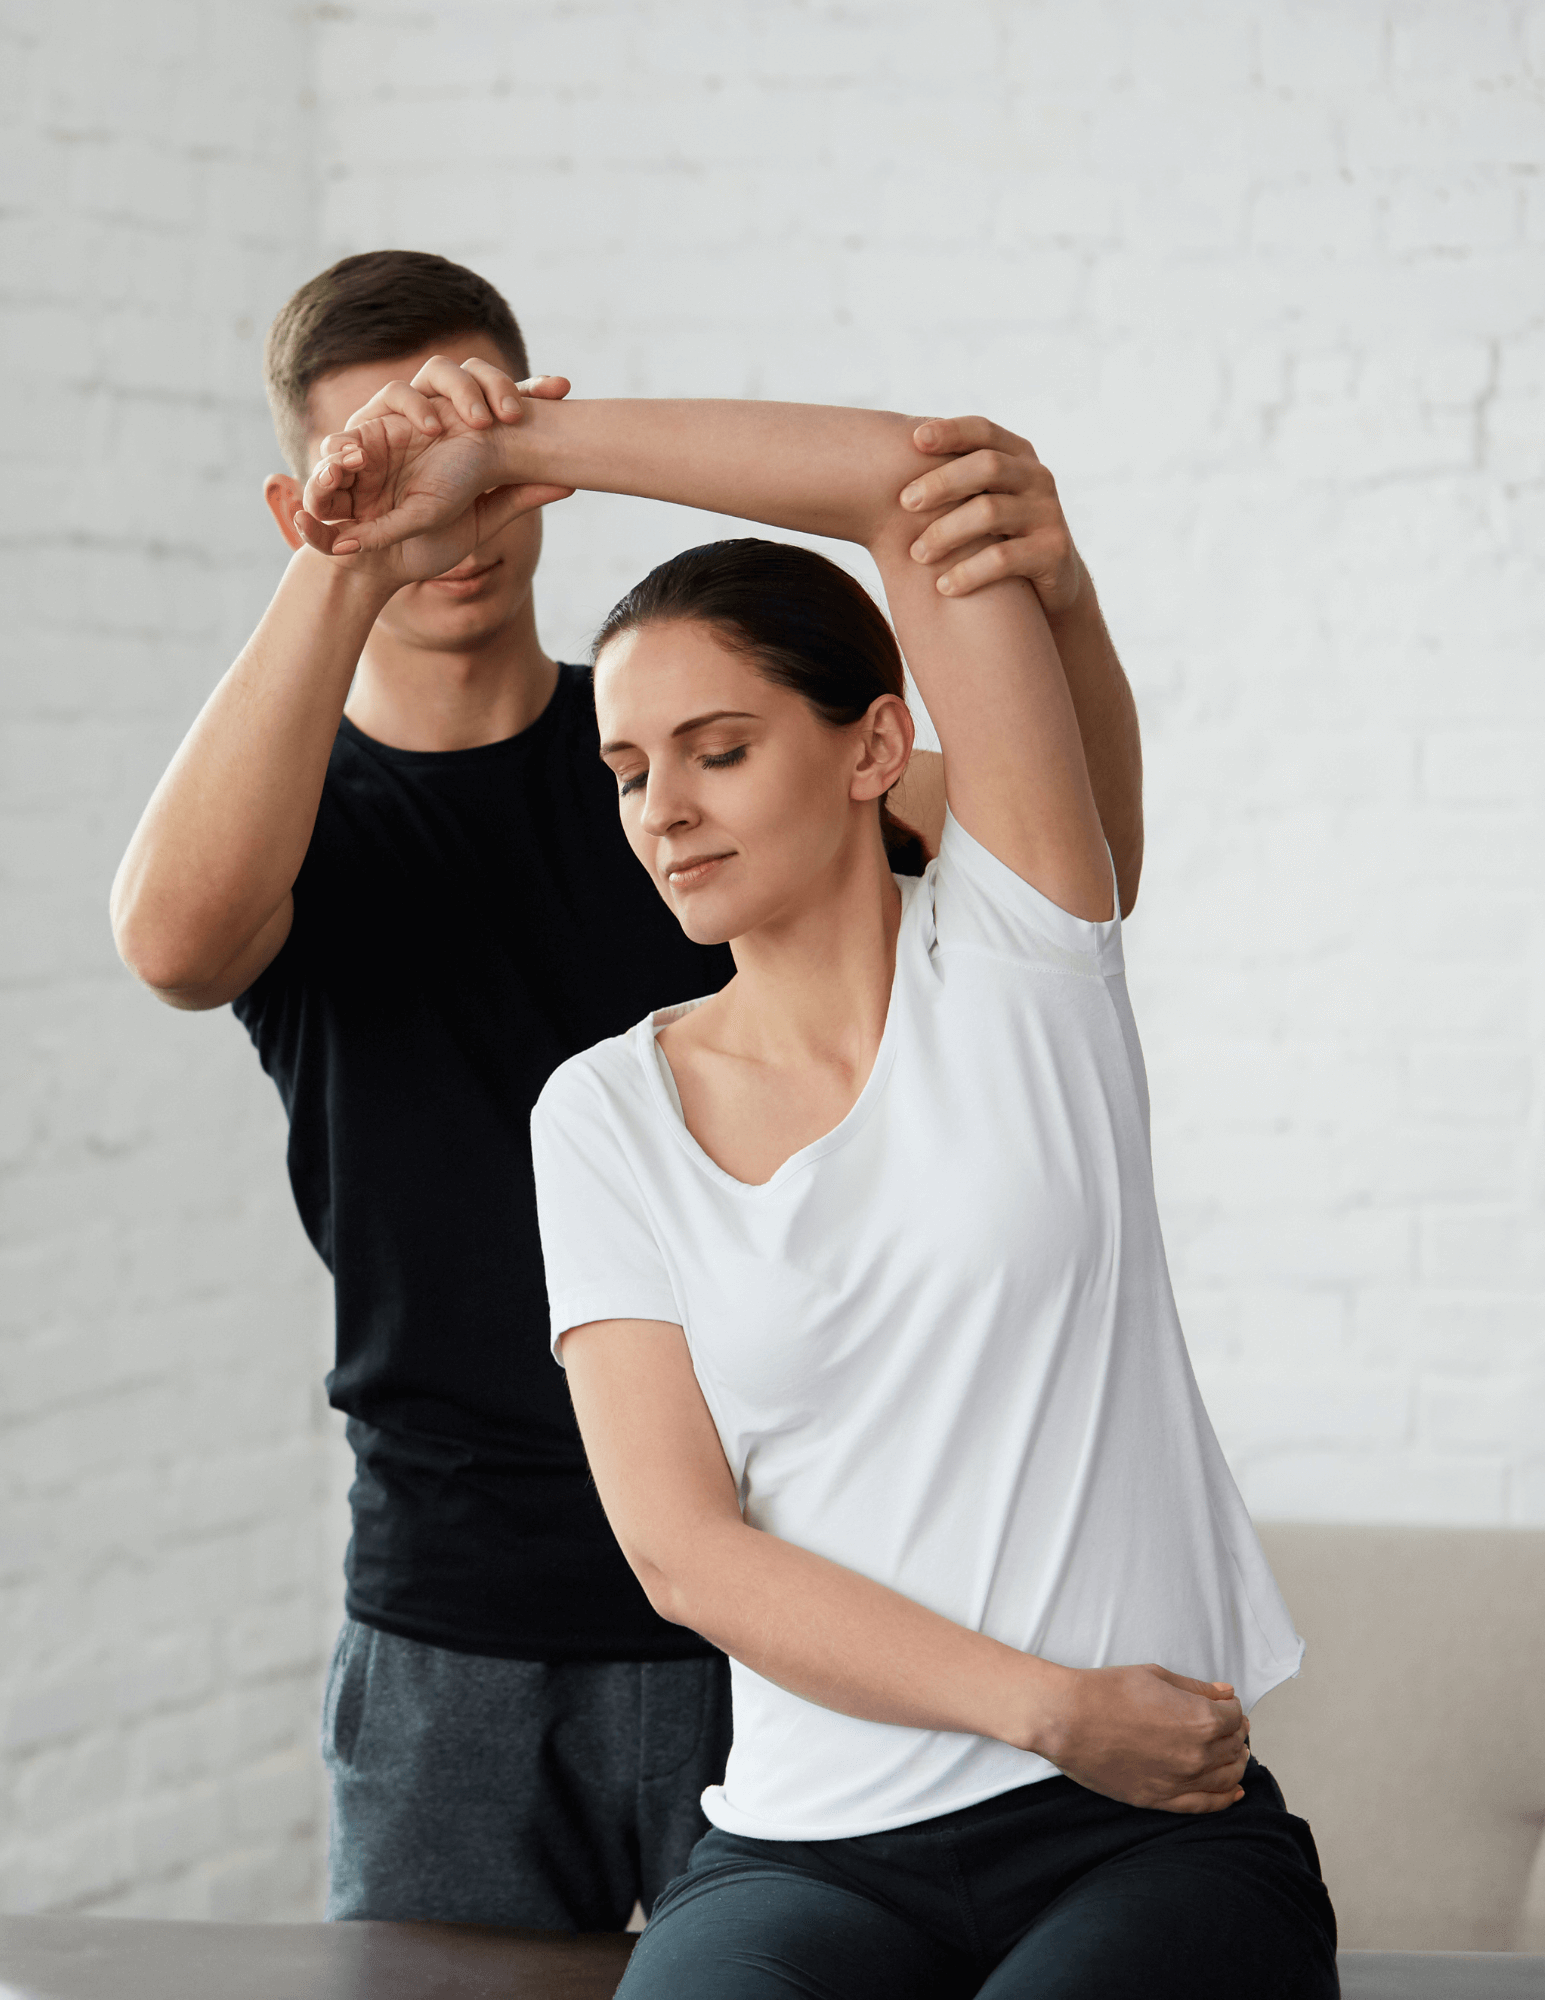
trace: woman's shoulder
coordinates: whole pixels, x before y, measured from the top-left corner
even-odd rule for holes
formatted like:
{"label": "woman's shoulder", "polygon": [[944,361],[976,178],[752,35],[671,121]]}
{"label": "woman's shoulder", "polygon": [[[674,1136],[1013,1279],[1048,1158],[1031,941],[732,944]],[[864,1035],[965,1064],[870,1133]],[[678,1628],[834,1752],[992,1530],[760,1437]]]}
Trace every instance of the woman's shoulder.
{"label": "woman's shoulder", "polygon": [[621,1034],[603,1040],[567,1058],[551,1074],[538,1097],[533,1113],[533,1124],[579,1120],[589,1122],[608,1113],[623,1114],[644,1102],[643,1078],[638,1052],[638,1039],[652,1029],[647,1020]]}

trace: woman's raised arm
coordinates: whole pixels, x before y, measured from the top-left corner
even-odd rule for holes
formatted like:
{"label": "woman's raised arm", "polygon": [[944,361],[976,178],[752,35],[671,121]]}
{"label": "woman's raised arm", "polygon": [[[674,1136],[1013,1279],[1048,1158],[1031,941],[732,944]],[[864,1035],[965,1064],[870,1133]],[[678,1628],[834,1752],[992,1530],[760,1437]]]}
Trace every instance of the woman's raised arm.
{"label": "woman's raised arm", "polygon": [[447,402],[436,401],[444,432],[431,438],[402,414],[376,418],[324,441],[324,463],[307,484],[308,541],[338,553],[386,546],[452,518],[490,488],[533,483],[665,500],[772,526],[874,546],[902,522],[915,534],[945,508],[921,517],[903,512],[898,496],[905,484],[937,465],[911,442],[918,419],[885,412],[766,402],[630,399],[529,403],[518,426],[473,430]]}
{"label": "woman's raised arm", "polygon": [[901,490],[935,464],[912,442],[917,419],[887,412],[744,401],[571,401],[530,403],[519,426],[472,430],[447,402],[436,403],[445,430],[432,438],[400,413],[378,418],[324,442],[325,458],[306,486],[302,531],[313,544],[336,553],[377,549],[462,518],[468,551],[498,523],[501,494],[537,485],[621,493],[670,501],[791,530],[850,540],[866,546],[879,564],[901,645],[941,738],[949,803],[964,827],[1014,871],[1071,914],[1096,921],[1113,915],[1111,869],[1066,676],[1034,590],[1013,577],[954,599],[935,588],[941,567],[914,561],[911,546],[939,512],[909,512],[900,505]]}
{"label": "woman's raised arm", "polygon": [[920,566],[909,553],[920,531],[919,516],[899,513],[871,541],[903,652],[940,738],[949,806],[964,828],[1023,879],[1075,917],[1102,921],[1114,915],[1112,865],[1091,787],[1078,721],[1060,655],[1035,592],[1015,577],[996,582],[961,598],[936,589],[938,566]]}

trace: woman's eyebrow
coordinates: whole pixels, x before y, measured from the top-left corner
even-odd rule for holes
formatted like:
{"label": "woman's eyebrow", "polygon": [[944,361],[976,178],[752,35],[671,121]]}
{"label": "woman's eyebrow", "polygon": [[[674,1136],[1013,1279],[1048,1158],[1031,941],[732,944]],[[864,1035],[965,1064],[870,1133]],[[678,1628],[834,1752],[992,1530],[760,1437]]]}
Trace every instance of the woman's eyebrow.
{"label": "woman's eyebrow", "polygon": [[[753,712],[720,710],[693,717],[677,725],[671,732],[672,738],[679,738],[716,721],[729,719],[738,720],[754,720],[759,719]],[[634,749],[638,747],[627,740],[618,739],[603,743],[600,747],[600,753],[603,757],[624,749]]]}

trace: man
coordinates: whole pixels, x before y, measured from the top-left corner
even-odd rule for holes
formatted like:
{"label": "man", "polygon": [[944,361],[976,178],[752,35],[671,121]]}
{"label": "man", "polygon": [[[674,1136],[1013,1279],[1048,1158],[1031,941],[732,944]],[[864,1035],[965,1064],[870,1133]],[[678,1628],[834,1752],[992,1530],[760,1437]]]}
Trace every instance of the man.
{"label": "man", "polygon": [[[113,887],[114,934],[126,963],[169,1005],[200,1010],[232,1002],[287,1104],[291,1182],[308,1233],[336,1279],[337,1363],[327,1382],[356,1456],[346,1621],[330,1672],[322,1739],[333,1791],[328,1915],[614,1929],[679,1871],[703,1824],[697,1797],[721,1772],[730,1729],[723,1659],[652,1611],[614,1544],[591,1486],[559,1370],[550,1363],[526,1119],[556,1064],[656,1007],[717,988],[732,972],[728,951],[691,946],[630,856],[598,750],[586,676],[542,652],[531,591],[550,486],[495,496],[489,533],[460,560],[429,537],[374,555],[332,560],[304,547],[295,525],[305,466],[386,382],[393,405],[432,429],[432,391],[474,425],[521,420],[509,377],[531,395],[565,395],[562,378],[531,381],[520,331],[500,294],[474,274],[433,256],[390,251],[346,259],[302,288],[277,317],[266,348],[267,387],[291,473],[270,476],[264,495],[294,555],[256,632],[203,709],[149,803]],[[1103,818],[1129,903],[1141,852],[1140,771],[1131,699],[1049,479],[1024,442],[973,418],[937,425],[930,501],[960,503],[920,539],[920,556],[999,537],[956,569],[960,588],[1018,572],[1040,592],[1063,650]],[[916,760],[898,809],[935,838],[943,813],[938,758]]]}

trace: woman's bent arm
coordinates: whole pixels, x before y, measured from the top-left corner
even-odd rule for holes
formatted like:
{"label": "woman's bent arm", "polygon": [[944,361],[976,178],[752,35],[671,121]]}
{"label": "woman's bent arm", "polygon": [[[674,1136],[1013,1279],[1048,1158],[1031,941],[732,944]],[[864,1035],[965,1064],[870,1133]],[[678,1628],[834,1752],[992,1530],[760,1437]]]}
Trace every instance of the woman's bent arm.
{"label": "woman's bent arm", "polygon": [[656,1610],[701,1633],[762,1676],[822,1707],[885,1723],[990,1736],[1043,1756],[1090,1788],[1131,1803],[1182,1811],[1214,1811],[1233,1801],[1244,1766],[1244,1719],[1232,1693],[1146,1665],[1078,1672],[1035,1658],[940,1616],[876,1582],[743,1523],[730,1473],[679,1327],[651,1321],[606,1321],[572,1329],[563,1338],[563,1359],[591,1466],[612,1527]]}

